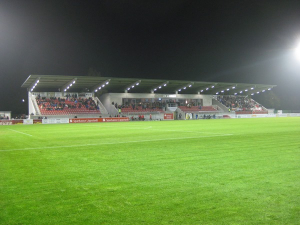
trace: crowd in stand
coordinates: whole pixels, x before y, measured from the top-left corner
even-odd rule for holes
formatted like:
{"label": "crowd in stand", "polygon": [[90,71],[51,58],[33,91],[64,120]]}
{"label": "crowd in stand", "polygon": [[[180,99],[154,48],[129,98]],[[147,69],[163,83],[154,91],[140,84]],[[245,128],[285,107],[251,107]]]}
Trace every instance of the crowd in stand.
{"label": "crowd in stand", "polygon": [[132,110],[154,110],[158,109],[159,110],[163,110],[163,104],[159,102],[150,102],[152,103],[145,102],[141,102],[137,104],[131,103],[133,104],[129,104],[126,102],[125,104],[119,105],[116,103],[112,102],[112,106],[113,104],[117,109],[128,108]]}
{"label": "crowd in stand", "polygon": [[40,95],[38,95],[36,99],[37,103],[41,109],[52,110],[57,110],[72,109],[76,109],[76,108],[80,109],[84,107],[85,108],[89,110],[99,110],[99,107],[90,96],[90,98],[80,98],[82,97],[77,98],[77,95],[72,95],[74,96],[67,95],[66,98],[54,97],[50,97],[49,99],[45,97],[40,97]]}
{"label": "crowd in stand", "polygon": [[258,110],[262,110],[262,106],[249,97],[247,96],[236,96],[232,95],[224,96],[219,95],[218,97],[217,95],[217,100],[231,110],[238,111],[245,111]]}

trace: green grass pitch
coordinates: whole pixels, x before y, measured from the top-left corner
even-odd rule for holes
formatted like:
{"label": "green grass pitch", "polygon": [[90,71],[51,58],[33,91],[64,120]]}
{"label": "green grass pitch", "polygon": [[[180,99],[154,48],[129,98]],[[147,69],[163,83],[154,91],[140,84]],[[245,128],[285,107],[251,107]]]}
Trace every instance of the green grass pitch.
{"label": "green grass pitch", "polygon": [[300,224],[300,118],[290,118],[240,119],[185,121],[163,121],[77,124],[0,126],[0,224],[178,224]]}

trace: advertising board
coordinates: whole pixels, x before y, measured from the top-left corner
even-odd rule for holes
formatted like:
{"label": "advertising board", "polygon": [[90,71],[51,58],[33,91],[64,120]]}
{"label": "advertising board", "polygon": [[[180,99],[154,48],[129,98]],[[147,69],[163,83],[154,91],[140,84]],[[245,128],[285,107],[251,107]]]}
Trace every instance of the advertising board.
{"label": "advertising board", "polygon": [[174,118],[173,113],[165,113],[164,116],[164,120],[173,120]]}

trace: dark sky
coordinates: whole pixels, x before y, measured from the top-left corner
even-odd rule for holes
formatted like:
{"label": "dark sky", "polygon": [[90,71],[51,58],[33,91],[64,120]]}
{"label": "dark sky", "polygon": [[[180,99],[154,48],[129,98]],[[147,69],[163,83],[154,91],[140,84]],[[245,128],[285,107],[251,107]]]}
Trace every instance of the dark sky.
{"label": "dark sky", "polygon": [[[281,99],[283,108],[300,108],[299,86],[300,82],[300,62],[296,61],[292,51],[300,39],[300,1],[287,0],[279,1],[272,0],[204,1],[174,0],[166,1],[134,0],[63,1],[0,0],[0,110],[5,110],[19,112],[27,110],[27,106],[21,104],[21,99],[27,97],[26,90],[19,87],[30,74],[55,75],[87,75],[89,67],[101,72],[102,76],[140,78],[183,79],[191,80],[275,84],[279,86],[273,91]],[[13,97],[8,96],[12,93]]]}

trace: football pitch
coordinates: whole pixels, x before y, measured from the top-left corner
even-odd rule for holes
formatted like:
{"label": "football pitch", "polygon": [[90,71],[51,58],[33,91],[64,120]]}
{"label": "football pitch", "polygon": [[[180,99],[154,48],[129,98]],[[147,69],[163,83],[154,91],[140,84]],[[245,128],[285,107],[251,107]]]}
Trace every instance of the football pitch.
{"label": "football pitch", "polygon": [[300,117],[291,118],[237,119],[185,121],[162,121],[76,124],[0,126],[0,224],[178,224],[300,224]]}

